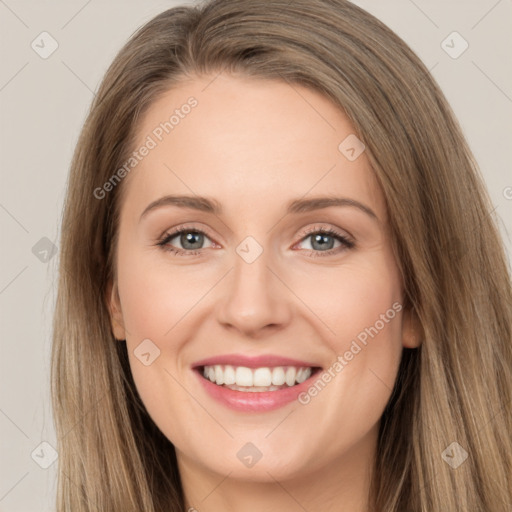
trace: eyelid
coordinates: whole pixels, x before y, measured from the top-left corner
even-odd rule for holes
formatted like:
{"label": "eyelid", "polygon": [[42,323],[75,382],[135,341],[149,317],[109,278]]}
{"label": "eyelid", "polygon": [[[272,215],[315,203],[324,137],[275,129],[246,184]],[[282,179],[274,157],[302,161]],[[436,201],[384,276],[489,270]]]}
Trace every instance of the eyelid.
{"label": "eyelid", "polygon": [[314,233],[321,232],[327,232],[334,235],[345,238],[352,242],[356,242],[353,236],[349,234],[346,230],[342,230],[338,228],[328,224],[317,223],[312,226],[305,229],[302,233],[301,237],[299,241],[301,241],[307,236]]}
{"label": "eyelid", "polygon": [[164,230],[161,235],[157,237],[157,241],[161,241],[161,240],[169,237],[170,236],[174,237],[185,231],[190,232],[197,232],[203,234],[207,236],[211,239],[213,238],[208,228],[202,226],[193,225],[189,225],[192,223],[187,223],[183,224],[180,224],[174,227]]}

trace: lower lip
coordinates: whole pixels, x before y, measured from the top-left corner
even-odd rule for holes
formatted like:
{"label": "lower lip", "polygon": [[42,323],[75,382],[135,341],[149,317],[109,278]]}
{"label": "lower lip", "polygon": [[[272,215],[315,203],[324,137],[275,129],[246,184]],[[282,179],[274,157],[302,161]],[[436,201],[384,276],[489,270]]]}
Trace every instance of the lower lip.
{"label": "lower lip", "polygon": [[311,384],[312,379],[316,377],[321,370],[317,370],[304,382],[291,387],[286,387],[280,390],[263,392],[248,392],[232,390],[226,387],[217,385],[202,376],[200,370],[194,370],[204,388],[209,395],[216,400],[231,409],[242,412],[262,412],[274,410],[284,406],[296,400],[299,394],[307,389]]}

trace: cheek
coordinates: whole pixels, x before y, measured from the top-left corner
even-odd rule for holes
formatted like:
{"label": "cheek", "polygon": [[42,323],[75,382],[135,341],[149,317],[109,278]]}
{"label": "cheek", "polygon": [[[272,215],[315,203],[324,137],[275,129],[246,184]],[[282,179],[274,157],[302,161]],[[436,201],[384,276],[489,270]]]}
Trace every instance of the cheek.
{"label": "cheek", "polygon": [[118,261],[118,280],[121,303],[126,332],[126,340],[132,376],[143,403],[152,419],[168,434],[175,436],[186,436],[185,423],[179,419],[183,417],[183,411],[190,409],[190,397],[179,383],[186,383],[182,361],[184,354],[183,350],[190,338],[190,318],[200,310],[200,300],[211,288],[216,279],[203,274],[199,279],[199,273],[190,268],[176,266],[172,268],[161,258],[162,262],[156,262],[154,258],[149,258],[142,252],[127,250],[123,253],[119,250],[120,257]]}
{"label": "cheek", "polygon": [[336,325],[341,336],[336,337],[335,346],[336,353],[343,356],[352,386],[359,386],[358,393],[368,393],[368,398],[376,394],[380,396],[379,389],[385,397],[393,387],[402,350],[401,330],[402,318],[401,292],[395,267],[377,266],[363,273],[354,273],[345,279],[346,293],[341,295],[340,314]]}
{"label": "cheek", "polygon": [[[393,259],[378,251],[368,257],[355,259],[351,262],[335,268],[326,269],[321,267],[310,269],[306,278],[289,275],[288,280],[297,295],[303,299],[311,313],[310,321],[315,323],[335,354],[341,354],[350,349],[353,340],[357,340],[369,352],[380,358],[389,349],[394,355],[401,346],[401,326],[402,294],[398,270]],[[371,343],[372,340],[379,340],[379,343]]]}
{"label": "cheek", "polygon": [[[337,302],[337,315],[333,311],[332,320],[336,332],[340,334],[335,337],[336,352],[351,350],[356,341],[367,353],[380,357],[387,351],[395,352],[393,346],[401,346],[401,320],[400,312],[402,308],[399,290],[394,283],[384,277],[377,279],[371,277],[356,279],[348,276],[344,283],[344,292],[340,293]],[[357,352],[357,348],[352,350]]]}
{"label": "cheek", "polygon": [[323,322],[316,321],[332,354],[321,382],[316,381],[303,396],[301,402],[314,415],[330,416],[329,423],[335,427],[326,434],[330,442],[337,446],[340,442],[338,430],[340,425],[355,436],[378,421],[388,401],[395,382],[402,352],[402,296],[397,268],[385,259],[371,261],[370,265],[346,266],[324,280],[319,273],[308,281],[298,293],[308,297],[308,305]]}
{"label": "cheek", "polygon": [[128,332],[135,336],[158,340],[169,339],[171,332],[175,327],[197,304],[208,288],[209,281],[204,273],[200,276],[194,269],[177,266],[173,268],[165,262],[165,257],[159,258],[150,258],[142,253],[134,253],[119,259],[118,275],[120,295],[122,299],[123,318]]}

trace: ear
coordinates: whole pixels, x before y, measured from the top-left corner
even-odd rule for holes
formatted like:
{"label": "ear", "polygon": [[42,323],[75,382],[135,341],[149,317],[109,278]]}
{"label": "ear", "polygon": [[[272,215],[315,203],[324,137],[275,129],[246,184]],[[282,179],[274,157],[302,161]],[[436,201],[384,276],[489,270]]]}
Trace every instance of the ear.
{"label": "ear", "polygon": [[418,348],[421,344],[423,336],[423,332],[421,324],[417,315],[412,308],[409,307],[404,310],[402,318],[402,345],[406,348]]}
{"label": "ear", "polygon": [[107,286],[106,293],[106,297],[110,318],[112,331],[114,336],[117,340],[126,340],[126,335],[118,290],[117,284],[110,280]]}

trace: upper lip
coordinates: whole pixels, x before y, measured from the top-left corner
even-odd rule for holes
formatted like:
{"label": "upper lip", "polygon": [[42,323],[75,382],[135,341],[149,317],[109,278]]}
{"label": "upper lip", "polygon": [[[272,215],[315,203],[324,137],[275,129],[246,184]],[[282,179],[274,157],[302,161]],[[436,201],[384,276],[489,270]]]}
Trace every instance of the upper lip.
{"label": "upper lip", "polygon": [[230,365],[240,367],[256,368],[263,367],[291,366],[298,367],[311,367],[316,368],[321,367],[314,363],[281,356],[272,354],[255,356],[250,356],[239,354],[225,354],[204,359],[193,363],[192,367],[195,368],[206,366],[223,365]]}

